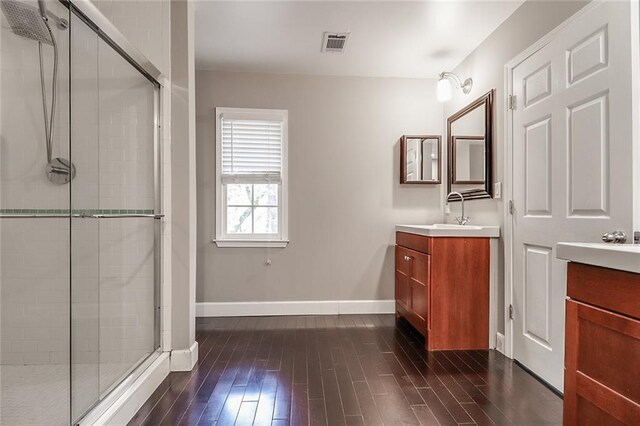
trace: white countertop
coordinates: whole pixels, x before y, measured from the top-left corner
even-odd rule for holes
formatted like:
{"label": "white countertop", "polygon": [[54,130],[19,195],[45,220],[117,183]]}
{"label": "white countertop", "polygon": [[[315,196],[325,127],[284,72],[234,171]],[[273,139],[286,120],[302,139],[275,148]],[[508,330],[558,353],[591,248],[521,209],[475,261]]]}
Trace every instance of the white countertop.
{"label": "white countertop", "polygon": [[556,253],[557,258],[579,263],[626,271],[640,274],[640,245],[624,244],[588,243],[569,243],[562,242],[557,244]]}
{"label": "white countertop", "polygon": [[500,226],[470,225],[441,224],[421,225],[410,225],[400,224],[395,226],[397,231],[432,237],[473,237],[496,238],[500,236]]}

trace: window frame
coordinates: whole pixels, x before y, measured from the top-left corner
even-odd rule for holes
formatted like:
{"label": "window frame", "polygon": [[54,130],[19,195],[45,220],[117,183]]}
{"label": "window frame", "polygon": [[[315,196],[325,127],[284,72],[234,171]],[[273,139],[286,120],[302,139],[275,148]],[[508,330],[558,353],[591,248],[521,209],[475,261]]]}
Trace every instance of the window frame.
{"label": "window frame", "polygon": [[[271,247],[282,248],[286,247],[289,241],[288,236],[288,110],[216,107],[214,112],[216,125],[215,149],[215,168],[216,178],[215,193],[216,235],[214,241],[218,247]],[[278,193],[279,198],[278,209],[278,234],[228,234],[226,229],[227,207],[227,188],[222,178],[222,114],[246,115],[246,120],[261,120],[272,119],[275,114],[282,118],[282,165],[280,187]],[[244,184],[253,184],[270,183],[267,181],[262,181],[255,179],[239,179],[237,183]]]}

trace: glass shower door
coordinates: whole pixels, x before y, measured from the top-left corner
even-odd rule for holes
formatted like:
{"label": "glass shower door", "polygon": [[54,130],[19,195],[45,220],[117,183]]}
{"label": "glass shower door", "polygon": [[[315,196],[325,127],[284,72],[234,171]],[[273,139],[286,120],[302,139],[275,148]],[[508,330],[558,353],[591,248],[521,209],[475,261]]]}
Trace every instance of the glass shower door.
{"label": "glass shower door", "polygon": [[44,21],[34,0],[0,0],[0,425],[46,424],[55,426],[75,423],[120,383],[159,347],[159,254],[158,187],[157,111],[158,84],[140,73],[92,24],[75,15],[73,3],[46,0],[49,20]]}
{"label": "glass shower door", "polygon": [[[70,188],[68,184],[58,184],[49,179],[46,168],[57,158],[69,159],[69,64],[68,60],[69,30],[56,23],[69,19],[69,11],[59,2],[45,2],[51,15],[49,33],[45,24],[39,25],[37,8],[34,2],[0,2],[0,425],[44,424],[63,425],[70,423],[70,373],[69,369],[70,267],[69,216]],[[58,53],[57,72],[53,73],[55,61],[53,42]],[[54,81],[56,88],[55,104],[53,100]]]}
{"label": "glass shower door", "polygon": [[100,400],[99,368],[100,364],[99,328],[100,300],[100,237],[99,222],[82,216],[98,209],[100,200],[99,173],[99,107],[98,35],[76,15],[71,14],[71,115],[72,119],[71,134],[72,147],[70,152],[77,169],[77,178],[71,182],[71,203],[72,207],[71,230],[71,304],[71,406],[72,420],[77,420]]}
{"label": "glass shower door", "polygon": [[149,80],[79,17],[72,15],[71,50],[71,97],[72,123],[71,154],[78,171],[78,178],[73,181],[71,198],[72,212],[71,226],[72,266],[71,288],[72,310],[72,345],[71,368],[72,418],[75,422],[111,391],[157,348],[158,340],[156,326],[158,298],[157,254],[156,177],[158,162],[156,146],[157,86]]}
{"label": "glass shower door", "polygon": [[157,162],[155,149],[156,87],[109,45],[100,38],[98,47],[99,65],[99,164],[100,220],[100,390],[103,395],[119,382],[156,348],[155,320],[156,316],[155,246],[156,214],[155,173]]}

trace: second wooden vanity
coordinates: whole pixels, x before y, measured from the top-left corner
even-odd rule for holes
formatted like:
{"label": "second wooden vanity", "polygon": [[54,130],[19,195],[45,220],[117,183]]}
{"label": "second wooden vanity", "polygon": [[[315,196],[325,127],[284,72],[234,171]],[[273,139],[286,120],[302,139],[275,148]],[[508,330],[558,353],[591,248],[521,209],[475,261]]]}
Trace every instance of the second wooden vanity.
{"label": "second wooden vanity", "polygon": [[640,421],[640,312],[640,245],[627,245],[576,243],[559,243],[557,250],[558,257],[569,261],[567,268],[567,283],[564,394],[564,425],[637,425]]}
{"label": "second wooden vanity", "polygon": [[396,269],[395,276],[396,316],[405,318],[419,332],[425,337],[425,345],[428,350],[482,349],[489,348],[490,272],[490,237],[439,236],[434,237],[399,231],[396,235],[395,259]]}

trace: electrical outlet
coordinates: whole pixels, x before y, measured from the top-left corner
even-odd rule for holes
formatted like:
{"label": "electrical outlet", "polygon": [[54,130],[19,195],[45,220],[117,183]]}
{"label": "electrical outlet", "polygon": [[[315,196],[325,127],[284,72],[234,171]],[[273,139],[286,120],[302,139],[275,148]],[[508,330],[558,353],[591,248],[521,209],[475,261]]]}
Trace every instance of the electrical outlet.
{"label": "electrical outlet", "polygon": [[494,199],[501,199],[502,197],[502,182],[498,182],[494,183]]}
{"label": "electrical outlet", "polygon": [[451,212],[451,207],[449,203],[446,203],[445,206],[445,214],[450,214]]}

